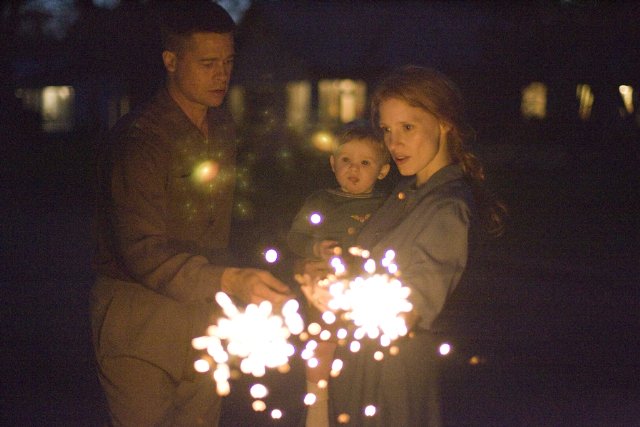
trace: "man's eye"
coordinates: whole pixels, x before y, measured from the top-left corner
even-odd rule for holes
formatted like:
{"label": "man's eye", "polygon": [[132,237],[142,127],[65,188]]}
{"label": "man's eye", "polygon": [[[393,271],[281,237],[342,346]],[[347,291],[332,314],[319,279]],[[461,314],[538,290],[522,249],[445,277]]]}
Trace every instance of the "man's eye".
{"label": "man's eye", "polygon": [[403,124],[403,128],[406,130],[410,130],[413,129],[413,125],[409,124],[405,124],[404,126]]}
{"label": "man's eye", "polygon": [[388,127],[380,127],[380,129],[383,133],[387,133],[391,131],[390,130]]}

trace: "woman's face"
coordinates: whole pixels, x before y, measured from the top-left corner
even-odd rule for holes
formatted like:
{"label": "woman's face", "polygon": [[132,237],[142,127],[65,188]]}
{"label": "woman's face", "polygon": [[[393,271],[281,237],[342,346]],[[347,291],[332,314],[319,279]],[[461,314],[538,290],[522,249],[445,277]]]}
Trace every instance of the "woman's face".
{"label": "woman's face", "polygon": [[405,176],[416,175],[418,185],[424,184],[436,171],[452,163],[447,148],[447,137],[450,127],[439,120],[432,114],[420,108],[414,107],[402,100],[395,98],[389,98],[382,101],[379,106],[379,125],[384,135],[384,140],[401,174]]}

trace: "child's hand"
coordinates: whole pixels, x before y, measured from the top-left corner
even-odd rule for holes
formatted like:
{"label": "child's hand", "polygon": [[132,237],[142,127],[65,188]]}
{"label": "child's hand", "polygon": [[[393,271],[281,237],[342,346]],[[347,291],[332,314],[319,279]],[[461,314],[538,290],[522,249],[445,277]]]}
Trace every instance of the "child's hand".
{"label": "child's hand", "polygon": [[340,255],[340,248],[337,241],[329,240],[323,240],[314,244],[313,248],[313,252],[315,256],[322,259],[327,260],[336,255]]}
{"label": "child's hand", "polygon": [[305,276],[307,277],[303,278],[304,283],[301,284],[301,289],[306,298],[308,302],[312,305],[321,313],[329,310],[328,304],[331,296],[327,287],[321,285],[317,282],[313,282],[310,280],[308,280],[309,276]]}

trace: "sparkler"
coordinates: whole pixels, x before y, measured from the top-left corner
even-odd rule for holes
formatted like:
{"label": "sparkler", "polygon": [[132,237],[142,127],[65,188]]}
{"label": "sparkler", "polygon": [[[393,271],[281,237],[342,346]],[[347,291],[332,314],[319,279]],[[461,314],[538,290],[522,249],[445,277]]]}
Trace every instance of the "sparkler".
{"label": "sparkler", "polygon": [[[258,305],[250,304],[243,310],[238,309],[226,293],[220,292],[215,295],[217,303],[221,306],[226,317],[222,317],[207,329],[207,335],[192,339],[194,349],[206,351],[206,355],[194,363],[194,368],[199,372],[207,372],[213,369],[212,375],[216,382],[217,393],[223,396],[230,393],[229,379],[233,371],[239,369],[242,373],[260,377],[264,376],[268,368],[281,368],[286,372],[289,358],[296,352],[294,346],[287,341],[290,336],[299,334],[303,329],[303,321],[297,311],[299,307],[297,301],[291,300],[284,304],[281,315],[273,314],[271,302],[264,301]],[[257,400],[269,393],[264,386],[254,388],[252,392]]]}
{"label": "sparkler", "polygon": [[[353,257],[347,263],[340,257],[332,257],[331,264],[335,272],[320,283],[320,287],[328,290],[329,298],[327,305],[329,310],[323,313],[322,318],[327,325],[333,324],[338,313],[342,320],[352,323],[351,332],[353,340],[350,345],[352,351],[358,351],[360,347],[358,342],[365,337],[378,340],[383,347],[388,347],[391,342],[409,333],[403,314],[412,311],[412,305],[408,300],[410,289],[404,286],[398,278],[399,274],[397,266],[394,262],[395,254],[392,250],[386,252],[379,265],[387,271],[379,272],[379,267],[367,251],[359,248],[350,248],[348,252]],[[337,334],[344,338],[348,335],[342,328]],[[374,357],[378,360],[382,359],[379,354]],[[353,274],[353,270],[357,270],[358,275]]]}

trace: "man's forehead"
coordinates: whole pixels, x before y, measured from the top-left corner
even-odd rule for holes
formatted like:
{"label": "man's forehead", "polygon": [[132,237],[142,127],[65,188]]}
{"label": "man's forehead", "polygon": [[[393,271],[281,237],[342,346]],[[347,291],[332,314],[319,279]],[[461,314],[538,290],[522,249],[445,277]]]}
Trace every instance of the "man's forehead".
{"label": "man's forehead", "polygon": [[186,49],[197,52],[206,51],[225,53],[233,53],[234,45],[234,37],[232,33],[197,32],[193,32],[186,40]]}

